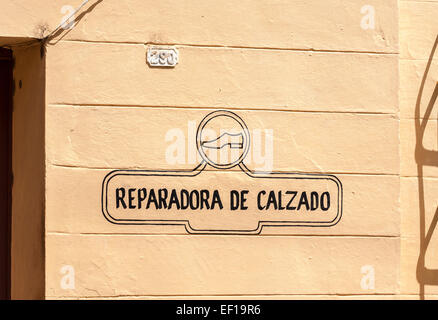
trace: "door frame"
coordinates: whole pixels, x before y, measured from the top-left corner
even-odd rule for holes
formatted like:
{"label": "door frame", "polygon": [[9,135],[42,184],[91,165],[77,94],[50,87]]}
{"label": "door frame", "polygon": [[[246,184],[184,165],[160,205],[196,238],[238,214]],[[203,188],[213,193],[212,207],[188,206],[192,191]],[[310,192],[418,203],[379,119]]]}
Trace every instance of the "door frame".
{"label": "door frame", "polygon": [[13,91],[13,54],[11,49],[0,48],[0,60],[8,62],[9,66],[8,74],[4,76],[8,77],[9,81],[7,108],[8,128],[7,127],[8,137],[7,147],[8,151],[8,179],[7,183],[8,187],[7,202],[7,213],[5,218],[2,218],[6,224],[7,241],[6,256],[7,254],[6,265],[6,274],[0,276],[4,277],[6,289],[6,292],[0,294],[0,298],[11,299],[11,239],[12,207],[12,185],[13,181],[12,168],[12,117]]}

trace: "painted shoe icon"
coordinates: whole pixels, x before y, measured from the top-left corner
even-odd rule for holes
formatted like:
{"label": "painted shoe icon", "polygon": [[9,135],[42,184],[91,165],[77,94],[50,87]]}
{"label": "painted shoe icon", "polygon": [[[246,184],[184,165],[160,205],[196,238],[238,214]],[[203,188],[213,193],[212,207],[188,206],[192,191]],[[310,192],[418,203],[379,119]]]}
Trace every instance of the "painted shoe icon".
{"label": "painted shoe icon", "polygon": [[243,137],[242,133],[233,134],[231,133],[226,132],[222,134],[219,137],[212,140],[209,140],[201,142],[201,146],[205,148],[213,149],[217,149],[218,150],[223,148],[227,146],[231,149],[243,149]]}

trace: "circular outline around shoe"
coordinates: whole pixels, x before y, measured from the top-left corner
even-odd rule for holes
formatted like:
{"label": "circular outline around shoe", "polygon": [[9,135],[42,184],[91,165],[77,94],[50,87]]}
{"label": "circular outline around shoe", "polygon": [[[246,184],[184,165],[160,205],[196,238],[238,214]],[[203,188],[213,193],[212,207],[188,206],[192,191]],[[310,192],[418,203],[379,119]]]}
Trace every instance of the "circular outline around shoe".
{"label": "circular outline around shoe", "polygon": [[[238,115],[233,112],[226,110],[219,110],[210,113],[205,116],[199,125],[197,129],[196,138],[196,143],[198,151],[203,159],[209,164],[214,167],[218,169],[229,169],[241,163],[248,153],[250,144],[250,136],[248,128],[245,123]],[[203,149],[201,145],[201,138],[202,132],[207,123],[215,118],[221,116],[230,117],[239,123],[244,133],[244,143],[245,145],[244,150],[238,159],[228,164],[219,164],[213,161],[205,154]]]}

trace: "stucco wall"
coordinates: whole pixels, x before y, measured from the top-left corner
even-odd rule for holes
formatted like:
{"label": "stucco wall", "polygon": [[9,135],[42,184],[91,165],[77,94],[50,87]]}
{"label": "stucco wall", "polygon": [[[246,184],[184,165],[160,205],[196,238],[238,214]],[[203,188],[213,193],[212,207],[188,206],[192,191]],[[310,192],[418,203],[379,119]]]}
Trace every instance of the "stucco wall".
{"label": "stucco wall", "polygon": [[[436,111],[432,111],[422,144],[418,143],[422,126],[414,119],[423,119],[437,80],[436,58],[432,60],[422,93],[421,103],[417,103],[422,80],[437,34],[438,1],[339,1],[192,1],[188,4],[178,1],[91,1],[77,16],[74,29],[59,32],[46,44],[46,251],[46,298],[159,298],[163,297],[346,298],[436,298],[434,264],[433,217],[436,209],[434,155],[426,150],[436,150]],[[250,129],[273,129],[273,170],[285,172],[330,173],[342,180],[344,194],[342,220],[333,228],[270,228],[259,236],[208,235],[191,236],[182,227],[123,226],[110,224],[101,213],[101,192],[103,177],[113,169],[192,169],[194,163],[170,164],[166,161],[166,133],[175,128],[188,132],[192,123],[198,124],[207,113],[217,109],[230,109],[242,117]],[[81,0],[39,1],[38,6],[23,0],[3,4],[12,17],[0,20],[0,28],[6,36],[39,37],[49,34],[68,12],[61,10],[64,5],[79,7]],[[145,61],[148,44],[176,45],[181,61],[174,69],[150,68]],[[361,9],[368,4],[375,9],[375,28],[364,30],[361,25],[364,14]],[[367,289],[360,285],[370,265],[375,271],[375,287]],[[74,289],[63,288],[62,282],[74,270]],[[212,181],[221,175],[209,170]],[[428,231],[431,239],[426,249]]]}
{"label": "stucco wall", "polygon": [[[398,1],[371,1],[378,17],[375,30],[362,30],[361,1],[326,1],[225,2],[201,1],[190,4],[174,1],[149,2],[141,1],[102,1],[83,16],[74,29],[47,45],[47,122],[46,294],[47,298],[140,297],[183,296],[212,297],[219,296],[282,297],[291,298],[315,295],[322,297],[361,297],[365,295],[391,296],[399,293],[399,217],[398,22]],[[106,174],[113,169],[192,169],[193,164],[170,165],[165,160],[166,132],[173,128],[187,129],[189,121],[199,122],[208,112],[219,108],[234,109],[252,129],[274,129],[274,171],[326,172],[337,175],[344,187],[344,216],[339,224],[331,228],[288,228],[280,232],[273,228],[260,236],[191,236],[178,227],[119,226],[108,223],[101,214],[101,183]],[[180,53],[180,62],[175,69],[152,69],[145,62],[147,43],[176,45]],[[375,267],[375,288],[367,290],[361,287],[362,267],[368,265]],[[63,289],[60,285],[65,274],[60,271],[63,266],[74,267],[75,289]]]}

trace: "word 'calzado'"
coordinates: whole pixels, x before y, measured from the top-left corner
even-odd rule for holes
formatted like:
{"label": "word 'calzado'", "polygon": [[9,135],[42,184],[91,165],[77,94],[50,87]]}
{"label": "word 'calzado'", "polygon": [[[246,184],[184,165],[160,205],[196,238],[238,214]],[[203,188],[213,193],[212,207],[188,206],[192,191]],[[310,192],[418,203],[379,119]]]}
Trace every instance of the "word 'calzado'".
{"label": "word 'calzado'", "polygon": [[[131,209],[145,209],[160,210],[164,209],[189,210],[206,210],[223,209],[224,207],[221,196],[218,190],[195,190],[189,191],[185,189],[178,190],[174,189],[167,189],[125,188],[124,187],[115,189],[116,208]],[[266,191],[262,190],[257,193],[257,206],[258,210],[299,210],[314,211],[319,209],[326,212],[330,207],[330,192],[319,193],[315,191],[307,192],[289,191]],[[230,210],[248,210],[248,190],[231,190],[229,194]]]}

